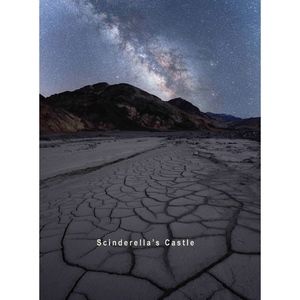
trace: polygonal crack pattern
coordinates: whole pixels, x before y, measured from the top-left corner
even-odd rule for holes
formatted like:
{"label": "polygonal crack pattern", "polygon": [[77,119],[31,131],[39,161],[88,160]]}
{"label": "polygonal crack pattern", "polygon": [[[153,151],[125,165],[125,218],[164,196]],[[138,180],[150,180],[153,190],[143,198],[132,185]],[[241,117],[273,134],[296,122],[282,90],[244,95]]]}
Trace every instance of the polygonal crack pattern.
{"label": "polygonal crack pattern", "polygon": [[[59,182],[45,186],[41,185],[40,224],[40,233],[41,299],[132,299],[260,299],[260,183],[259,146],[257,142],[241,140],[219,140],[215,139],[197,140],[180,139],[167,141],[163,147],[90,173],[71,177]],[[160,247],[97,247],[96,239],[126,240],[154,239],[161,241]],[[165,239],[187,239],[195,240],[195,246],[183,247],[168,247],[163,244]]]}

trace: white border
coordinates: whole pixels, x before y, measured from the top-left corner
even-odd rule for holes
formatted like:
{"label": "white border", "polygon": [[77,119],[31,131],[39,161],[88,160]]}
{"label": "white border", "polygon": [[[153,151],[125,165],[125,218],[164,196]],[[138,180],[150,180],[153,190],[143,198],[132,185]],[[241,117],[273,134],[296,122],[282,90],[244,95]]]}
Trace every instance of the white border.
{"label": "white border", "polygon": [[299,192],[300,180],[299,169],[300,145],[299,141],[300,117],[299,95],[300,87],[300,68],[299,59],[300,53],[299,40],[300,34],[299,1],[295,0],[280,1],[276,0],[262,0],[262,146],[262,290],[262,299],[268,300],[299,299],[300,267],[299,261],[300,253],[300,201]]}
{"label": "white border", "polygon": [[38,275],[39,257],[38,222],[39,218],[38,199],[39,154],[38,141],[39,130],[38,107],[39,82],[38,77],[38,66],[39,56],[38,47],[39,33],[38,29],[39,13],[38,0],[29,1],[0,1],[0,7],[1,53],[0,58],[1,114],[0,118],[1,142],[1,172],[0,221],[1,239],[0,243],[1,273],[1,299],[28,299],[33,300],[39,298],[39,279]]}

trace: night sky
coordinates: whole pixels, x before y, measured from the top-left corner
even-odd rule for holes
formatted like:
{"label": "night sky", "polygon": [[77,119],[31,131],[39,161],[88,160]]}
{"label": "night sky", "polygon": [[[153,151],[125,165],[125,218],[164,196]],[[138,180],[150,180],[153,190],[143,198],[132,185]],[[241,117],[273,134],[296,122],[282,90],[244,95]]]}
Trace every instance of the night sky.
{"label": "night sky", "polygon": [[243,117],[260,116],[260,0],[77,0],[40,0],[40,92],[45,96],[99,82],[107,82],[111,84],[125,82],[141,88],[165,100],[177,97],[181,97],[195,104],[203,111],[232,114]]}

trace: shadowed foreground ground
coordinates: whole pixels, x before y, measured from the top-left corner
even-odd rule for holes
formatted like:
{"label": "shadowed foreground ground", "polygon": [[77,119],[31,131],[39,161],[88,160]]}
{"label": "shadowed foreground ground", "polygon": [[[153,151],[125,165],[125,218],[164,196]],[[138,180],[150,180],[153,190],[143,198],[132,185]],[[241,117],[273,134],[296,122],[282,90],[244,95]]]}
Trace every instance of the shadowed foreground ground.
{"label": "shadowed foreground ground", "polygon": [[[254,141],[221,139],[158,139],[147,138],[145,146],[137,147],[138,140],[130,139],[122,141],[130,144],[132,150],[122,154],[122,147],[116,153],[117,160],[112,152],[108,161],[84,166],[76,161],[76,170],[70,170],[70,163],[65,163],[69,169],[52,172],[56,175],[41,181],[40,241],[41,299],[70,299],[74,300],[89,299],[221,299],[260,299],[260,170],[259,143]],[[81,156],[101,158],[102,141],[89,141],[90,147],[82,147],[88,143],[83,141],[81,146],[70,149],[64,145],[52,145],[50,149],[41,147],[42,167],[47,165],[45,150],[60,156],[64,152],[74,155],[74,164],[79,151]],[[97,247],[96,239],[109,240],[160,240],[160,246],[140,247]],[[166,239],[186,239],[195,241],[195,247],[168,247],[163,244]]]}

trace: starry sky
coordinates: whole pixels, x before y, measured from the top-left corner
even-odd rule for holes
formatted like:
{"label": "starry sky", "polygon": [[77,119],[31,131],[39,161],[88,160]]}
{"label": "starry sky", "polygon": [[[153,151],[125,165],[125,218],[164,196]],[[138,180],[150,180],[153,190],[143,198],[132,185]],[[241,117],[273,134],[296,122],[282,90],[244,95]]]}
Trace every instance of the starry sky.
{"label": "starry sky", "polygon": [[40,92],[45,96],[99,82],[107,82],[111,84],[125,82],[141,88],[165,100],[177,97],[181,97],[195,104],[203,111],[231,114],[242,117],[260,116],[260,0],[40,0]]}

